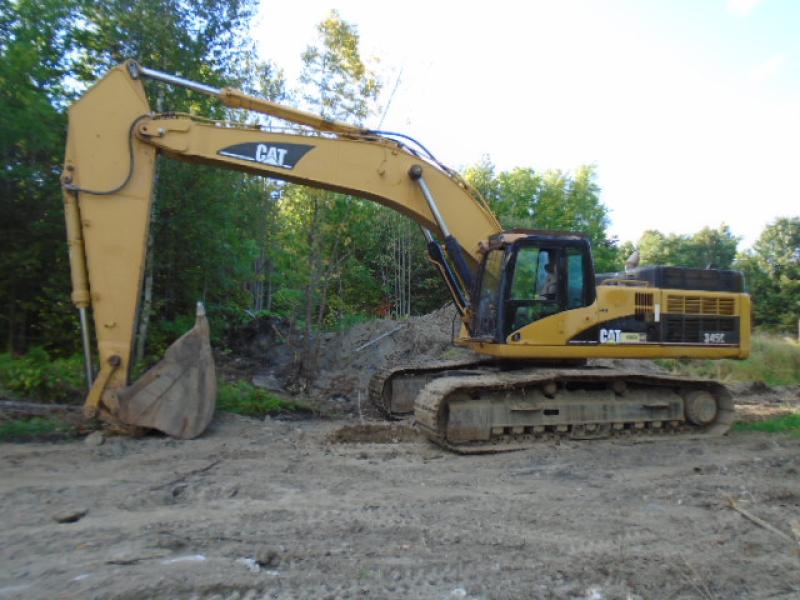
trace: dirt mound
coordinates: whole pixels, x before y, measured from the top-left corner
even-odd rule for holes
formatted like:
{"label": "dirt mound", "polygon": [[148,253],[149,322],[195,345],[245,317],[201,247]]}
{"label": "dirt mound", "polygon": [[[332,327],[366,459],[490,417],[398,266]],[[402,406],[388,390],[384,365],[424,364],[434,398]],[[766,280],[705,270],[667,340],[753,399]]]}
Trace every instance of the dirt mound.
{"label": "dirt mound", "polygon": [[234,351],[233,357],[222,357],[222,370],[229,378],[247,378],[256,385],[278,393],[300,393],[336,412],[355,414],[371,414],[367,396],[368,381],[376,371],[389,365],[466,356],[471,352],[453,346],[452,341],[457,334],[460,322],[453,306],[447,306],[426,315],[400,320],[382,319],[364,322],[340,333],[324,333],[319,343],[315,374],[307,384],[299,382],[299,358],[302,352],[302,334],[289,326],[288,322],[271,319],[259,319],[246,326],[231,345]]}
{"label": "dirt mound", "polygon": [[318,361],[318,376],[313,385],[313,393],[318,396],[328,398],[341,404],[354,404],[358,408],[359,398],[365,403],[369,380],[376,371],[386,366],[467,355],[468,351],[454,347],[452,341],[457,334],[459,322],[453,307],[446,307],[429,314],[404,320],[379,320],[363,323],[325,340],[322,345]]}

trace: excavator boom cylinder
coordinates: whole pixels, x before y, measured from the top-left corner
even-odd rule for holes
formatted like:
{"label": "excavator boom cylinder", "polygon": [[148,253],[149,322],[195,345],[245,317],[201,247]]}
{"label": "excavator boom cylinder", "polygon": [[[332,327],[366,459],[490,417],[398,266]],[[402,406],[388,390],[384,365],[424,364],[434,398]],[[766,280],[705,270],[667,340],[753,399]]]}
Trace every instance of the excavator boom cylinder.
{"label": "excavator boom cylinder", "polygon": [[215,97],[228,107],[235,108],[240,108],[272,116],[292,122],[308,126],[320,131],[325,131],[342,134],[353,134],[360,135],[366,133],[363,129],[341,122],[324,118],[314,114],[284,106],[246,94],[242,91],[231,88],[220,89],[156,70],[144,67],[133,61],[127,61],[128,69],[133,79],[143,77],[180,87]]}

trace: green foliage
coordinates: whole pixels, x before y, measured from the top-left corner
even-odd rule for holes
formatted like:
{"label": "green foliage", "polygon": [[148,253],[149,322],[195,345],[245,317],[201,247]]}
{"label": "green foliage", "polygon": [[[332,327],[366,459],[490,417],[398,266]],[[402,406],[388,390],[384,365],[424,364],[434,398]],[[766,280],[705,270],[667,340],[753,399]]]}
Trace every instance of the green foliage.
{"label": "green foliage", "polygon": [[755,297],[754,310],[756,323],[778,331],[796,332],[800,315],[800,217],[780,218],[765,228],[752,250],[739,257],[738,266],[744,271],[750,293]]}
{"label": "green foliage", "polygon": [[[210,0],[190,3],[173,0],[104,0],[92,2],[82,2],[80,13],[81,25],[74,34],[82,53],[74,66],[76,77],[89,84],[111,67],[129,58],[136,58],[149,67],[181,74],[185,77],[198,77],[212,85],[229,82],[232,75],[242,76],[243,64],[253,55],[252,42],[247,34],[256,6],[255,0]],[[188,91],[176,88],[160,92],[170,95],[169,102],[182,104],[199,101],[197,96],[190,96]]]}
{"label": "green foliage", "polygon": [[[64,299],[68,298],[66,260],[63,242],[64,219],[57,172],[63,157],[65,118],[60,106],[65,98],[63,79],[66,73],[65,57],[73,47],[71,31],[75,24],[73,1],[21,0],[0,3],[0,172],[0,236],[3,246],[0,258],[0,334],[7,351],[38,344],[65,347],[68,352],[76,347],[60,340],[63,331],[48,331],[46,327],[58,322],[67,330],[74,330],[75,318]],[[53,292],[55,297],[47,297],[41,292]]]}
{"label": "green foliage", "polygon": [[730,269],[736,256],[736,250],[740,238],[734,235],[726,224],[721,224],[718,229],[704,228],[695,234],[689,235],[672,234],[666,235],[656,230],[648,230],[643,233],[637,245],[640,252],[641,264],[680,266],[684,267]]}
{"label": "green foliage", "polygon": [[295,401],[286,400],[265,390],[256,387],[245,381],[237,381],[232,383],[221,383],[218,390],[217,409],[223,411],[249,416],[263,417],[269,414],[277,414],[289,412],[309,412],[308,408]]}
{"label": "green foliage", "polygon": [[359,49],[360,39],[355,27],[342,19],[336,10],[332,10],[324,21],[319,24],[317,28],[322,44],[308,46],[302,56],[304,67],[299,80],[304,87],[303,97],[310,107],[329,119],[344,120],[361,123],[370,113],[381,87],[377,78],[371,73],[362,60]]}
{"label": "green foliage", "polygon": [[673,359],[656,361],[661,365],[676,373],[699,377],[704,377],[727,381],[756,381],[774,385],[793,385],[800,384],[800,347],[797,343],[777,336],[761,333],[755,333],[752,338],[751,356],[744,360],[701,360]]}
{"label": "green foliage", "polygon": [[794,413],[755,422],[739,422],[734,424],[734,431],[756,431],[772,433],[790,433],[794,435],[800,435],[800,413]]}
{"label": "green foliage", "polygon": [[16,358],[9,354],[0,354],[0,383],[7,389],[27,397],[55,403],[76,403],[81,401],[85,392],[85,382],[82,358],[78,356],[52,359],[43,348],[34,348],[25,356]]}
{"label": "green foliage", "polygon": [[617,270],[620,266],[616,240],[608,237],[607,230],[609,224],[608,209],[600,200],[600,189],[596,182],[595,166],[589,165],[580,166],[572,173],[559,170],[549,170],[539,174],[531,168],[517,168],[495,175],[495,168],[488,157],[484,157],[479,163],[465,170],[464,176],[471,185],[480,191],[506,228],[520,227],[525,228],[579,232],[588,235],[591,240],[597,272]]}
{"label": "green foliage", "polygon": [[57,438],[70,437],[76,435],[74,427],[58,419],[45,417],[32,417],[34,418],[12,420],[0,423],[0,442],[18,442]]}

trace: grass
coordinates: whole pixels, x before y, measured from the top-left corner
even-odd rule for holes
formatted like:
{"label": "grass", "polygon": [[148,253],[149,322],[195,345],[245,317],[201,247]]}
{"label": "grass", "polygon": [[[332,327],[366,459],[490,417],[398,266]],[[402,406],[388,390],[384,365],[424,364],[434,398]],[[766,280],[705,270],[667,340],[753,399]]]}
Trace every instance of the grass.
{"label": "grass", "polygon": [[777,336],[757,332],[753,334],[750,358],[743,360],[718,360],[674,359],[658,360],[658,364],[675,373],[697,377],[705,377],[730,382],[740,382],[757,381],[772,385],[800,385],[800,344],[791,340]]}
{"label": "grass", "polygon": [[756,431],[774,433],[791,433],[795,435],[800,435],[800,413],[794,413],[756,422],[741,422],[734,425],[734,431]]}
{"label": "grass", "polygon": [[35,417],[28,419],[16,419],[0,423],[0,442],[14,442],[69,437],[75,435],[74,427],[58,419],[47,417]]}
{"label": "grass", "polygon": [[219,410],[248,416],[263,417],[267,415],[302,412],[310,412],[309,408],[301,403],[283,398],[253,385],[245,381],[237,381],[232,383],[221,383],[218,391],[217,408]]}

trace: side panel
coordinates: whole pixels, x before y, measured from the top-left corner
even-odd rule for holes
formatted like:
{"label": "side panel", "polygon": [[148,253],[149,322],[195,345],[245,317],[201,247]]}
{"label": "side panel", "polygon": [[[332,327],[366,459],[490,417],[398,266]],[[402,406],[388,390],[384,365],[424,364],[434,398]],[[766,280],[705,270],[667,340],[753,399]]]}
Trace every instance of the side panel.
{"label": "side panel", "polygon": [[[131,137],[133,122],[150,111],[142,84],[131,79],[122,66],[111,71],[70,108],[64,180],[66,185],[65,198],[71,251],[70,256],[74,284],[73,299],[78,305],[86,299],[85,285],[81,281],[82,268],[88,272],[88,296],[93,312],[101,366],[107,364],[110,357],[119,355],[121,363],[111,376],[107,388],[118,388],[126,384],[130,361],[138,301],[140,296],[152,199],[156,150]],[[86,251],[73,241],[82,237]],[[99,195],[75,189],[110,193]]]}
{"label": "side panel", "polygon": [[479,352],[507,358],[647,358],[670,357],[705,358],[747,358],[750,348],[750,300],[748,294],[610,286],[597,286],[597,302],[587,307],[561,312],[534,322],[508,337],[505,344],[490,344],[462,339],[461,343]]}

